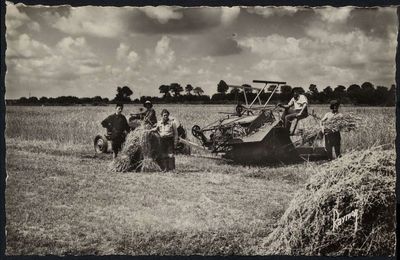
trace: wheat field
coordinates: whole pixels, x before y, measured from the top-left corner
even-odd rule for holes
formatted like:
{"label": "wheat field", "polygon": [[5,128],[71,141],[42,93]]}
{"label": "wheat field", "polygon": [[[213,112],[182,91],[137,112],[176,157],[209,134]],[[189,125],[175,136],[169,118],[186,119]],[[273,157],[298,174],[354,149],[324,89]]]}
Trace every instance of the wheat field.
{"label": "wheat field", "polygon": [[[17,107],[11,106],[6,108],[6,170],[7,174],[6,195],[6,255],[107,255],[114,254],[142,255],[253,255],[258,251],[259,241],[272,232],[293,196],[318,167],[324,167],[324,162],[310,162],[287,166],[244,166],[227,164],[218,160],[187,156],[177,156],[177,170],[171,173],[113,173],[108,171],[111,155],[94,156],[93,139],[96,134],[105,132],[100,125],[100,121],[115,110],[112,105],[104,107]],[[342,145],[344,153],[385,144],[395,145],[395,108],[355,107],[341,107],[342,113],[354,113],[363,120],[357,131],[342,134]],[[181,121],[189,132],[193,124],[204,126],[222,116],[217,112],[231,112],[233,106],[219,105],[154,105],[158,113],[164,108],[169,109],[172,115]],[[329,110],[327,106],[311,106],[315,113],[321,117]],[[124,108],[123,114],[136,113],[140,106],[130,105]]]}

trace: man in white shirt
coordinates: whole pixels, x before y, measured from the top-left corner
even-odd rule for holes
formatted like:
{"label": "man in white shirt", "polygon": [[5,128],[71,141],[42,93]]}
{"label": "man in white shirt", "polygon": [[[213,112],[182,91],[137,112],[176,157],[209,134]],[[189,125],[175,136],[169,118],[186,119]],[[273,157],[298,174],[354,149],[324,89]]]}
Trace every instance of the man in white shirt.
{"label": "man in white shirt", "polygon": [[177,145],[178,141],[178,133],[176,123],[176,121],[169,118],[170,112],[164,108],[161,113],[162,119],[157,123],[156,127],[151,130],[155,131],[159,131],[158,132],[161,138],[160,143],[161,141],[160,153],[161,151],[160,166],[163,171],[175,170],[175,163],[174,150]]}
{"label": "man in white shirt", "polygon": [[328,158],[331,160],[334,158],[333,153],[333,149],[334,149],[336,157],[336,158],[341,156],[341,137],[340,132],[339,130],[331,129],[327,129],[324,127],[324,123],[328,122],[328,121],[338,117],[341,117],[342,115],[338,110],[340,105],[338,101],[333,99],[330,103],[330,108],[332,111],[325,114],[325,116],[321,119],[320,124],[321,127],[323,131],[325,140],[325,148],[328,154]]}
{"label": "man in white shirt", "polygon": [[279,106],[285,108],[281,118],[284,123],[284,127],[289,130],[290,130],[291,124],[291,120],[292,122],[295,118],[300,119],[304,118],[308,116],[307,105],[308,105],[308,101],[305,95],[299,93],[299,90],[295,88],[294,90],[293,88],[293,98],[289,101],[290,102],[286,105],[279,104]]}

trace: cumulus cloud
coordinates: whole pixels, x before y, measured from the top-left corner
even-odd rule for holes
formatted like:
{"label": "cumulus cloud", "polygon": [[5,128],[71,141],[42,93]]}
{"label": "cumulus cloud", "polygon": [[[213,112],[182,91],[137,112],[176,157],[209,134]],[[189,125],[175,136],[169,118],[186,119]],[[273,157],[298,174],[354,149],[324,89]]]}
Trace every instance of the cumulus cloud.
{"label": "cumulus cloud", "polygon": [[6,14],[5,18],[6,22],[6,26],[7,36],[14,36],[18,34],[18,33],[17,29],[24,25],[24,24],[28,24],[30,22],[30,18],[24,13],[19,11],[18,7],[15,5],[9,2],[7,2],[6,9]]}
{"label": "cumulus cloud", "polygon": [[127,62],[131,65],[136,65],[139,60],[139,55],[134,51],[130,51],[127,57]]}
{"label": "cumulus cloud", "polygon": [[92,74],[102,70],[102,63],[92,51],[83,37],[74,38],[70,37],[66,37],[62,39],[56,44],[55,48],[50,48],[42,43],[32,40],[25,34],[20,36],[16,44],[10,46],[9,53],[7,50],[7,63],[15,67],[16,71],[20,77],[36,78],[41,80],[45,78],[55,80],[73,80],[82,76]]}
{"label": "cumulus cloud", "polygon": [[250,51],[257,54],[261,54],[267,56],[271,59],[290,59],[295,57],[300,54],[299,44],[299,40],[291,37],[284,37],[280,35],[274,34],[267,37],[251,37],[243,39],[239,42],[240,45],[246,48],[250,49]]}
{"label": "cumulus cloud", "polygon": [[140,58],[137,52],[136,52],[130,47],[124,43],[120,43],[119,47],[117,48],[116,55],[118,61],[123,63],[127,63],[129,66],[134,67],[135,67],[140,59]]}
{"label": "cumulus cloud", "polygon": [[85,7],[71,8],[68,16],[63,16],[55,12],[47,12],[44,16],[51,26],[65,33],[72,35],[89,35],[99,37],[113,38],[114,37],[120,36],[126,33],[127,29],[126,23],[124,22],[124,18],[129,10],[122,8],[109,8],[88,6],[90,7]]}
{"label": "cumulus cloud", "polygon": [[225,56],[238,54],[242,52],[242,49],[236,40],[230,37],[226,38],[218,39],[215,39],[211,48],[212,49],[211,54],[211,55],[216,56]]}
{"label": "cumulus cloud", "polygon": [[256,6],[254,7],[248,7],[246,8],[247,12],[251,13],[252,14],[257,14],[265,18],[268,18],[274,16],[290,16],[303,9],[304,8],[298,7],[287,6],[279,7],[266,7]]}
{"label": "cumulus cloud", "polygon": [[240,7],[222,7],[221,19],[221,23],[224,25],[228,25],[232,23],[238,16],[240,13]]}
{"label": "cumulus cloud", "polygon": [[181,8],[171,7],[154,7],[147,9],[140,7],[141,12],[137,15],[131,16],[130,19],[129,27],[132,31],[145,34],[195,34],[202,33],[208,30],[217,28],[222,25],[228,25],[234,21],[239,14],[240,10],[238,7],[229,8],[216,7],[218,8],[204,7]]}
{"label": "cumulus cloud", "polygon": [[41,28],[38,22],[33,21],[28,24],[28,28],[32,31],[34,31],[38,32],[42,29]]}
{"label": "cumulus cloud", "polygon": [[6,52],[6,57],[9,59],[22,59],[42,57],[47,55],[51,52],[50,48],[46,45],[37,41],[32,39],[31,37],[26,34],[23,34],[18,36],[17,40],[9,40]]}
{"label": "cumulus cloud", "polygon": [[[189,8],[166,7],[144,8],[81,7],[56,10],[51,7],[41,8],[12,6],[7,8],[7,45],[6,59],[8,71],[6,80],[13,88],[7,90],[7,94],[20,95],[14,89],[23,90],[28,85],[41,90],[42,95],[55,94],[87,95],[95,92],[83,92],[77,88],[86,85],[97,89],[95,93],[115,95],[114,85],[130,84],[141,89],[143,95],[159,94],[157,87],[149,89],[149,84],[156,86],[170,82],[189,83],[195,86],[200,86],[209,94],[214,93],[216,85],[221,78],[232,84],[240,84],[256,79],[284,80],[293,86],[307,87],[311,82],[321,87],[329,85],[360,83],[367,80],[375,84],[388,85],[394,81],[395,65],[394,58],[397,45],[397,27],[396,8],[373,9],[327,8],[314,9],[293,7]],[[146,62],[139,62],[144,57]]]}
{"label": "cumulus cloud", "polygon": [[178,77],[184,77],[189,75],[193,72],[186,66],[178,65],[178,66],[173,72],[174,75]]}
{"label": "cumulus cloud", "polygon": [[316,7],[315,12],[320,15],[322,20],[326,22],[333,23],[338,22],[342,23],[346,22],[350,15],[350,13],[353,9],[353,7],[343,7],[339,8],[331,7],[323,7],[321,8],[317,8]]}
{"label": "cumulus cloud", "polygon": [[183,15],[173,7],[165,6],[159,6],[155,7],[151,6],[147,6],[147,7],[142,8],[143,12],[149,17],[153,19],[156,19],[159,23],[164,24],[168,22],[170,20],[177,20],[181,19]]}
{"label": "cumulus cloud", "polygon": [[126,45],[127,44],[121,43],[118,48],[117,51],[117,60],[121,61],[122,60],[126,57],[129,51],[129,47]]}
{"label": "cumulus cloud", "polygon": [[[326,84],[349,84],[363,80],[381,79],[385,78],[384,82],[390,82],[390,76],[393,78],[394,73],[395,37],[390,41],[382,39],[369,37],[360,30],[355,31],[331,33],[320,32],[319,34],[312,34],[312,38],[306,37],[297,39],[275,35],[262,38],[258,37],[245,39],[240,43],[252,52],[259,55],[262,59],[253,66],[252,69],[265,73],[279,79],[285,79],[289,74],[291,78],[297,78],[301,82],[306,79],[310,82],[329,82]],[[385,74],[383,71],[390,72]]]}
{"label": "cumulus cloud", "polygon": [[170,38],[166,36],[163,36],[157,43],[154,52],[154,61],[160,68],[164,69],[170,66],[174,63],[176,59],[174,50],[170,47]]}

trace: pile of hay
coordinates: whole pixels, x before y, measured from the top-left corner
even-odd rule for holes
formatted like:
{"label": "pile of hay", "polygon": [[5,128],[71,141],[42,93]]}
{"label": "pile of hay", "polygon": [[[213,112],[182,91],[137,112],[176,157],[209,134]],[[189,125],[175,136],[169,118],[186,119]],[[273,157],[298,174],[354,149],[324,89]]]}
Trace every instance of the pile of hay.
{"label": "pile of hay", "polygon": [[[395,209],[396,205],[395,190],[395,151],[376,149],[350,153],[336,160],[321,166],[320,171],[313,176],[305,187],[296,193],[288,208],[280,220],[276,229],[264,240],[259,253],[264,254],[296,255],[365,256],[393,256],[395,252]],[[335,218],[338,222],[338,216],[334,217],[334,209],[342,220],[337,223],[336,230],[333,232],[333,222]],[[357,231],[355,220],[355,214],[357,214]],[[349,213],[348,218],[342,218]]]}
{"label": "pile of hay", "polygon": [[119,172],[140,171],[144,172],[159,171],[160,168],[157,162],[159,158],[160,144],[160,138],[158,134],[154,132],[149,131],[144,125],[140,125],[134,130],[130,132],[127,136],[124,144],[121,151],[118,155],[112,162],[110,165],[110,169],[115,172]]}

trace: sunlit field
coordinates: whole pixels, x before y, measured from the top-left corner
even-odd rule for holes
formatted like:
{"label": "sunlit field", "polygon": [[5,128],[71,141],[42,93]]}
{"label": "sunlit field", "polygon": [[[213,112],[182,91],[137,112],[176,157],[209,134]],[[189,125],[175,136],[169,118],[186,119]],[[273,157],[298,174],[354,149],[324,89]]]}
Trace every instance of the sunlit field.
{"label": "sunlit field", "polygon": [[[8,107],[6,117],[6,137],[20,140],[41,141],[50,141],[60,145],[71,144],[76,144],[91,147],[93,138],[96,134],[105,132],[100,123],[105,117],[114,112],[114,106],[111,105],[106,107],[80,107],[76,106],[68,107]],[[394,143],[395,137],[395,108],[365,107],[341,107],[341,113],[351,113],[356,115],[362,119],[362,124],[357,131],[343,134],[343,143],[342,145],[344,150],[363,149],[375,145]],[[170,110],[172,116],[176,117],[184,126],[190,132],[192,125],[196,124],[202,127],[226,115],[218,113],[220,112],[233,112],[235,106],[229,105],[154,105],[156,110],[159,114],[164,107]],[[310,107],[318,117],[322,117],[329,109],[328,105],[319,105]],[[124,108],[124,114],[127,115],[138,112],[140,106],[129,105]],[[189,133],[189,139],[193,137]]]}
{"label": "sunlit field", "polygon": [[[195,157],[197,151],[193,149],[194,156],[177,156],[176,172],[169,173],[112,173],[107,169],[111,159],[110,153],[94,156],[93,139],[96,134],[105,132],[100,123],[105,117],[114,112],[114,105],[103,107],[79,106],[65,107],[6,107],[6,168],[8,177],[6,191],[7,242],[6,253],[12,255],[27,254],[86,255],[90,254],[169,255],[249,255],[258,253],[259,242],[275,228],[277,221],[283,214],[294,194],[319,167],[324,167],[323,162],[307,162],[300,164],[276,167],[231,165],[219,160]],[[353,113],[363,120],[357,131],[342,134],[342,145],[344,153],[386,144],[395,145],[395,108],[357,107],[341,107],[341,113]],[[165,107],[184,125],[188,132],[194,124],[204,126],[225,115],[217,113],[233,111],[233,105],[158,105],[154,106],[158,114]],[[320,118],[329,110],[328,106],[310,106]],[[138,111],[139,106],[130,105],[125,107],[123,113],[127,115]],[[195,140],[189,133],[189,139]]]}

